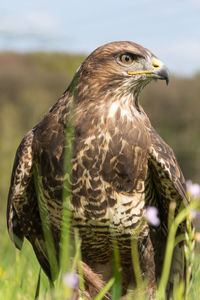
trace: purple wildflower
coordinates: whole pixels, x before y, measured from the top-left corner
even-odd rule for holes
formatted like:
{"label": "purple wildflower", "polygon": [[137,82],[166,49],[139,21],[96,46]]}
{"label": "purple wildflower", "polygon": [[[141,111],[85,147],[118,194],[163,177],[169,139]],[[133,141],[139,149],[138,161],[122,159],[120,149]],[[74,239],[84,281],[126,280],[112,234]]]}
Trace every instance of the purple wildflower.
{"label": "purple wildflower", "polygon": [[196,229],[194,229],[199,231],[200,229],[200,211],[198,210],[193,209],[192,211],[191,209],[190,216],[192,218],[193,222],[194,225]]}
{"label": "purple wildflower", "polygon": [[158,216],[158,209],[154,206],[149,206],[146,208],[145,217],[146,219],[149,224],[153,226],[157,226],[156,227],[160,225],[160,220]]}
{"label": "purple wildflower", "polygon": [[200,196],[200,185],[197,183],[192,183],[191,179],[190,181],[189,179],[186,183],[186,187],[188,192],[190,193],[192,197],[197,198],[199,198]]}
{"label": "purple wildflower", "polygon": [[200,212],[197,210],[193,209],[192,211],[191,209],[190,216],[193,218],[191,219],[195,219],[195,218],[200,220]]}
{"label": "purple wildflower", "polygon": [[63,278],[63,282],[69,287],[72,289],[74,289],[78,288],[79,284],[79,277],[77,273],[73,272],[69,272],[69,273],[64,274]]}

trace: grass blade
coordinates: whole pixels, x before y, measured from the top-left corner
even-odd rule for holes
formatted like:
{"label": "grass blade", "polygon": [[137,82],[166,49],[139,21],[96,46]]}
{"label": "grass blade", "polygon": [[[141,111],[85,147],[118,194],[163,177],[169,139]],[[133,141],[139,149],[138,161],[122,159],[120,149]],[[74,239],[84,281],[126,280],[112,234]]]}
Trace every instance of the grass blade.
{"label": "grass blade", "polygon": [[36,290],[34,298],[36,300],[39,296],[40,287],[41,279],[41,268],[40,266],[38,277],[37,283]]}
{"label": "grass blade", "polygon": [[100,300],[104,298],[107,293],[111,288],[113,285],[115,281],[115,280],[114,276],[113,278],[111,278],[102,290],[94,299],[95,300]]}

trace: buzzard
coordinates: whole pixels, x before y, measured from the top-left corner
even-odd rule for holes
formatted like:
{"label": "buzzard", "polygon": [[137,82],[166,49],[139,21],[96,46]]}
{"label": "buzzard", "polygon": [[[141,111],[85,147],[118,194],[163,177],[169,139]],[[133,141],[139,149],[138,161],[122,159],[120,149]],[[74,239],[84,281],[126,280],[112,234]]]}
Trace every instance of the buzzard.
{"label": "buzzard", "polygon": [[[90,54],[76,72],[71,83],[63,95],[36,126],[26,134],[18,148],[14,163],[8,199],[7,216],[8,231],[17,248],[21,248],[24,237],[29,240],[43,269],[50,278],[52,277],[41,217],[40,209],[46,208],[46,217],[50,225],[53,243],[55,247],[57,260],[59,259],[62,213],[63,207],[66,203],[71,213],[71,228],[78,228],[81,239],[82,260],[96,273],[100,274],[107,282],[113,273],[113,239],[117,242],[120,258],[123,293],[135,280],[134,273],[131,262],[131,241],[136,238],[138,247],[143,278],[147,280],[150,298],[155,297],[156,283],[161,273],[168,228],[169,203],[176,203],[175,215],[184,201],[185,195],[185,181],[172,149],[164,142],[151,125],[148,117],[139,103],[139,95],[142,89],[154,79],[169,81],[169,73],[165,65],[148,50],[135,43],[125,41],[123,42],[113,42],[100,47]],[[184,265],[183,244],[178,244],[174,250],[172,266],[168,286],[169,291],[175,276],[184,277]],[[156,206],[161,220],[159,227],[151,227],[144,218],[146,206]],[[72,168],[67,172],[65,167],[66,163]],[[39,206],[38,192],[42,200]],[[65,198],[67,189],[71,191]],[[185,230],[183,225],[179,231]]]}

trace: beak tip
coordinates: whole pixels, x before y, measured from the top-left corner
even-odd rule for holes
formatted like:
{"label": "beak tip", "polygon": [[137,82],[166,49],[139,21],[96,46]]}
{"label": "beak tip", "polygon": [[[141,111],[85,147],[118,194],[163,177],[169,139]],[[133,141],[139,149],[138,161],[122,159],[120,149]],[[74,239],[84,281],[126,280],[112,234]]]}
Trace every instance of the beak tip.
{"label": "beak tip", "polygon": [[162,65],[159,69],[155,69],[157,70],[153,72],[158,76],[159,76],[159,78],[166,81],[166,85],[170,84],[169,83],[169,81],[170,77],[168,68],[164,65]]}

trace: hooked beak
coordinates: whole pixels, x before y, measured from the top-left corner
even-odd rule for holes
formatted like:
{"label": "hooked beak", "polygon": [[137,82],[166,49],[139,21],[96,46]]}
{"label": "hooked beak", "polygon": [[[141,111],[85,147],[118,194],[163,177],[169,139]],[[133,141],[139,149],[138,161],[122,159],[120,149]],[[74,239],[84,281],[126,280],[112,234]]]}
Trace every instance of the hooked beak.
{"label": "hooked beak", "polygon": [[154,58],[152,63],[154,68],[153,73],[154,74],[155,74],[157,78],[162,80],[166,80],[166,84],[168,85],[169,81],[169,72],[167,67],[159,60],[155,58]]}
{"label": "hooked beak", "polygon": [[130,75],[147,74],[148,74],[152,77],[158,79],[165,80],[167,85],[168,85],[169,81],[169,72],[166,66],[161,61],[156,58],[154,58],[152,62],[153,69],[151,71],[149,70],[133,71],[134,72],[128,71],[129,76]]}

